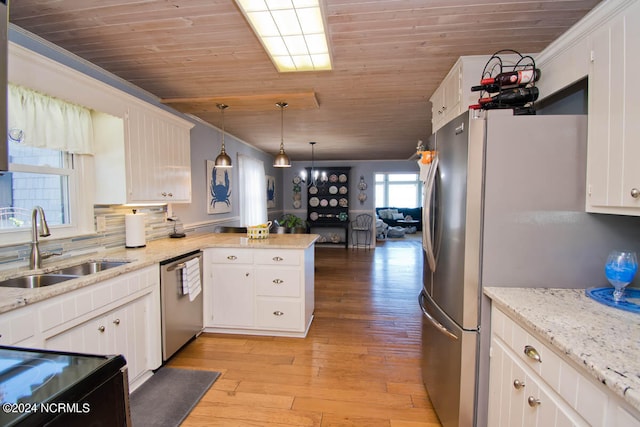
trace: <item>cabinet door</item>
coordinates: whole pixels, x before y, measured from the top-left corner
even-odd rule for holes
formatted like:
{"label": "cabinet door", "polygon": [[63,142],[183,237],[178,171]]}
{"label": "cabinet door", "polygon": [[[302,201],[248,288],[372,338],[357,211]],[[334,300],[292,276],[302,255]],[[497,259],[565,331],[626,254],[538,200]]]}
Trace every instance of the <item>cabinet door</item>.
{"label": "cabinet door", "polygon": [[191,202],[190,143],[189,128],[174,123],[159,113],[139,107],[131,106],[125,119],[126,142],[128,157],[128,201],[149,202],[157,201],[172,202]]}
{"label": "cabinet door", "polygon": [[206,296],[210,299],[209,303],[212,308],[212,320],[213,326],[223,326],[250,327],[254,325],[254,300],[253,265],[232,265],[216,264],[212,266],[212,295]]}
{"label": "cabinet door", "polygon": [[640,215],[640,168],[635,164],[640,155],[640,140],[636,137],[640,132],[640,122],[636,119],[640,114],[640,108],[637,102],[640,92],[635,76],[640,65],[640,59],[636,51],[636,41],[640,39],[640,3],[636,2],[619,15],[613,18],[591,35],[591,63],[589,73],[589,136],[587,170],[587,211],[595,212]]}
{"label": "cabinet door", "polygon": [[100,316],[95,318],[56,335],[45,339],[44,346],[47,349],[63,351],[74,352],[97,354],[109,354],[112,347],[110,344],[110,330],[108,327],[108,316]]}
{"label": "cabinet door", "polygon": [[456,116],[460,113],[461,91],[461,72],[462,66],[459,60],[449,73],[443,82],[444,94],[444,117],[445,123]]}
{"label": "cabinet door", "polygon": [[446,108],[445,105],[445,90],[443,85],[441,84],[434,92],[430,100],[432,104],[432,132],[435,132],[439,128],[445,123],[444,116]]}
{"label": "cabinet door", "polygon": [[149,348],[149,326],[147,305],[150,297],[148,295],[132,302],[116,310],[109,315],[105,321],[106,328],[109,328],[109,339],[112,346],[111,353],[124,355],[127,361],[128,369],[128,375],[131,381],[147,369],[147,355]]}
{"label": "cabinet door", "polygon": [[151,331],[149,318],[151,294],[147,294],[112,311],[45,339],[44,345],[45,349],[96,354],[122,354],[127,361],[129,381],[132,381],[143,372],[154,367],[149,365]]}

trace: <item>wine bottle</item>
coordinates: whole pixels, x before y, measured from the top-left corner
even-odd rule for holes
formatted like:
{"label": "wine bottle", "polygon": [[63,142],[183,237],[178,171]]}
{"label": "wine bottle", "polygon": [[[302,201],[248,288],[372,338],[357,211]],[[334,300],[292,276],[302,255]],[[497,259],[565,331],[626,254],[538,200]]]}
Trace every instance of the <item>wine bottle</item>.
{"label": "wine bottle", "polygon": [[485,91],[488,93],[495,93],[500,91],[501,90],[500,86],[499,86],[495,84],[490,84],[486,85],[472,86],[471,89],[472,92],[479,91]]}
{"label": "wine bottle", "polygon": [[501,73],[493,77],[481,79],[481,85],[488,85],[495,84],[501,87],[505,87],[522,85],[537,81],[538,81],[542,72],[538,69],[527,69],[525,70],[519,70]]}
{"label": "wine bottle", "polygon": [[527,88],[517,88],[503,91],[496,95],[491,97],[480,98],[477,102],[485,108],[485,105],[490,104],[514,106],[523,106],[528,103],[537,100],[539,95],[539,91],[537,87],[531,87]]}

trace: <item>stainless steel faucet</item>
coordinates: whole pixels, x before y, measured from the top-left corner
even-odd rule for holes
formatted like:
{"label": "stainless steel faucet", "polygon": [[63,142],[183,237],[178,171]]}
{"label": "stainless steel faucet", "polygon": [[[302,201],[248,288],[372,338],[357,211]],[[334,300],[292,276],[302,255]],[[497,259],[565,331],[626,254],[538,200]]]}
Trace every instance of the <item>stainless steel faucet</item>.
{"label": "stainless steel faucet", "polygon": [[[31,217],[32,237],[30,259],[30,263],[29,265],[30,269],[37,269],[41,268],[41,260],[50,256],[53,254],[49,254],[45,256],[42,255],[39,249],[39,243],[38,236],[43,237],[50,236],[50,232],[48,227],[43,209],[39,206],[35,206],[32,211]],[[39,234],[38,232],[37,217],[39,213]]]}

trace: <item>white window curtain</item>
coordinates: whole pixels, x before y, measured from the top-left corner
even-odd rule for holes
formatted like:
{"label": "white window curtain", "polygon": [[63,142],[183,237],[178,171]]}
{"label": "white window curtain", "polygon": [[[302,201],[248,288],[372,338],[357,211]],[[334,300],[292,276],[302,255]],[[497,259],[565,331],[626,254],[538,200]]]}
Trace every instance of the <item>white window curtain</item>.
{"label": "white window curtain", "polygon": [[239,180],[240,220],[241,226],[252,226],[265,223],[267,222],[266,181],[264,165],[262,161],[243,155],[238,155]]}
{"label": "white window curtain", "polygon": [[90,110],[53,97],[48,96],[24,87],[8,84],[8,124],[9,138],[28,146],[69,152],[76,154],[93,154],[93,131]]}

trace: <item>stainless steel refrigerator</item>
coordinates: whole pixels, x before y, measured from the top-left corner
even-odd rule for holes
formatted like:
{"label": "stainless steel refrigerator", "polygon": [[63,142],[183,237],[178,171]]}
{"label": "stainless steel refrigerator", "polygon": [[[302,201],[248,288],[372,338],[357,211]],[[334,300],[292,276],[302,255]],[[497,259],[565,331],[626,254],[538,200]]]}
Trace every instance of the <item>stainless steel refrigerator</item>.
{"label": "stainless steel refrigerator", "polygon": [[607,251],[606,244],[596,244],[593,249],[584,250],[584,246],[604,238],[610,225],[584,213],[586,137],[586,116],[558,115],[513,116],[510,110],[482,112],[465,112],[432,135],[428,146],[437,153],[427,173],[424,186],[423,225],[424,284],[418,300],[423,313],[422,360],[423,380],[443,427],[484,425],[486,417],[486,395],[488,376],[488,300],[483,299],[482,286],[557,287],[569,288],[593,286],[594,269],[583,266]]}

